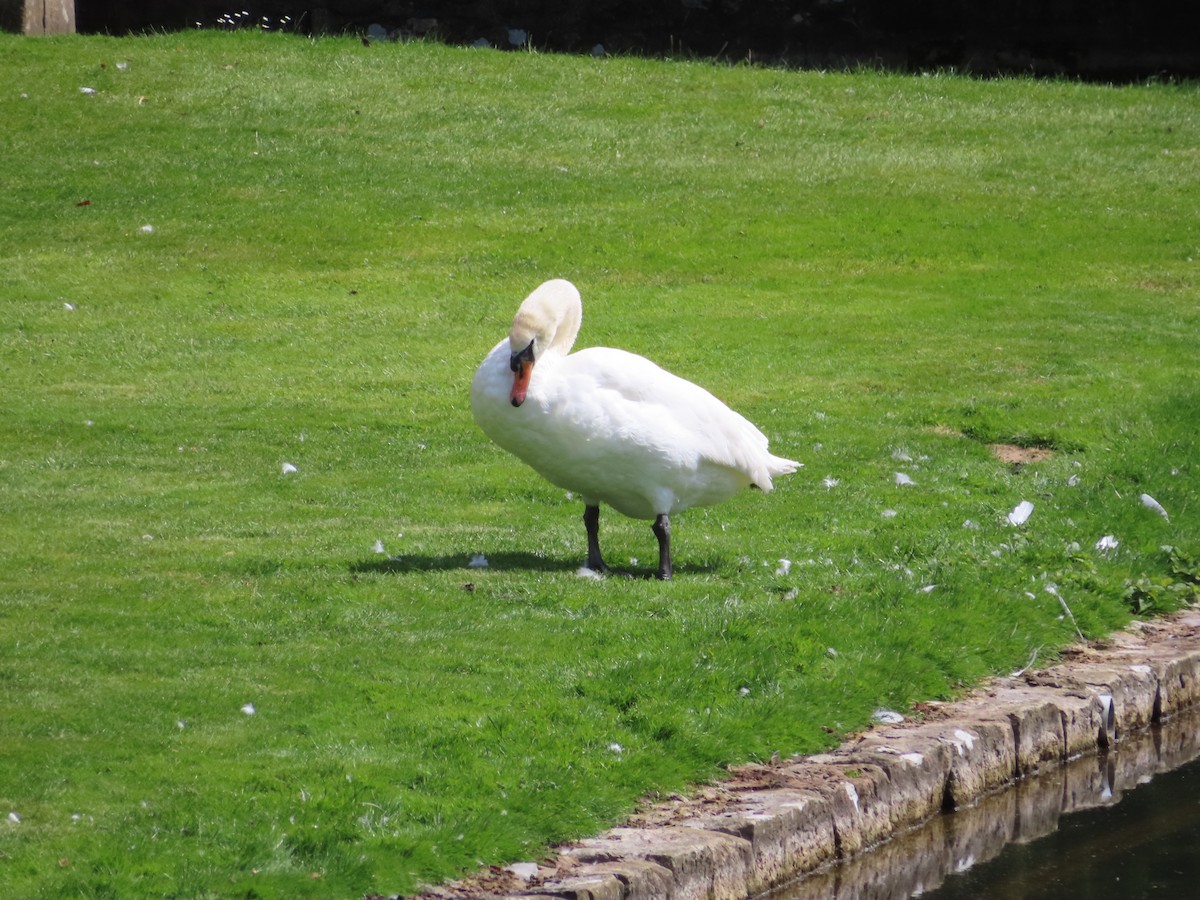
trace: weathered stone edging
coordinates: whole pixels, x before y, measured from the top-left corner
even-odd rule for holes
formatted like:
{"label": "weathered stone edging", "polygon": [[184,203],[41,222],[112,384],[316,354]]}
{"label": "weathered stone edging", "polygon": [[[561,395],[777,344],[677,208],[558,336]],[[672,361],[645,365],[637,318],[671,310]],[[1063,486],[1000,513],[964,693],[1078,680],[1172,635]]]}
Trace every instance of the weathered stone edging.
{"label": "weathered stone edging", "polygon": [[734,770],[730,781],[700,789],[690,798],[676,798],[641,812],[630,824],[563,848],[553,865],[493,871],[490,875],[431,890],[432,897],[571,898],[575,900],[637,900],[641,898],[743,898],[774,888],[834,860],[847,858],[950,809],[968,806],[1040,769],[1059,766],[1074,757],[1108,747],[1155,722],[1200,705],[1200,611],[1192,610],[1158,622],[1138,623],[1095,648],[1077,649],[1066,662],[1037,672],[995,680],[962,702],[932,705],[924,722],[877,727],[830,753]]}

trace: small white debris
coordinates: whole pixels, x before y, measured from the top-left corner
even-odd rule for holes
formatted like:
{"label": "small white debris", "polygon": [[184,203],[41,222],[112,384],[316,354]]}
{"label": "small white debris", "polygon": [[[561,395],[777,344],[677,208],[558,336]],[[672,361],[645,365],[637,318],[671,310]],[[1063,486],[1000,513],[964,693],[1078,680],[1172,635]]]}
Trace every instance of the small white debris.
{"label": "small white debris", "polygon": [[901,462],[912,462],[912,457],[904,448],[897,448],[892,454],[892,459]]}
{"label": "small white debris", "polygon": [[294,474],[298,472],[297,466],[287,462],[284,462],[281,467],[281,473],[284,475]]}
{"label": "small white debris", "polygon": [[827,475],[822,482],[823,486],[827,489],[831,489],[838,486],[840,483],[839,479]]}
{"label": "small white debris", "polygon": [[1119,547],[1119,542],[1114,535],[1109,534],[1101,537],[1095,544],[1095,549],[1106,556],[1110,556]]}
{"label": "small white debris", "polygon": [[1079,484],[1081,479],[1079,475],[1076,473],[1070,476],[1067,481],[1067,485],[1071,487],[1075,487]]}
{"label": "small white debris", "polygon": [[119,71],[124,72],[128,70],[129,66],[128,62],[122,62],[116,62],[116,67]]}
{"label": "small white debris", "polygon": [[742,686],[739,690],[739,694],[742,696],[748,696],[751,692],[749,687]]}
{"label": "small white debris", "polygon": [[506,870],[521,880],[527,882],[537,876],[539,867],[536,863],[530,862],[522,862],[507,866]]}
{"label": "small white debris", "polygon": [[894,509],[889,509],[882,510],[881,516],[885,519],[891,519],[896,517],[899,513]]}
{"label": "small white debris", "polygon": [[180,719],[176,721],[176,727],[180,730],[185,730],[187,726],[186,720]]}
{"label": "small white debris", "polygon": [[931,593],[937,588],[937,584],[929,584],[920,588],[920,592],[927,594]]}
{"label": "small white debris", "polygon": [[974,520],[970,519],[966,519],[962,524],[962,528],[969,530],[979,530],[980,528],[979,524]]}
{"label": "small white debris", "polygon": [[86,95],[91,95],[96,93],[96,90],[94,88],[87,86],[82,86],[79,88],[79,92]]}
{"label": "small white debris", "polygon": [[8,815],[7,819],[10,823],[17,824],[21,824],[21,818],[19,814],[15,811],[11,811]]}
{"label": "small white debris", "polygon": [[789,573],[792,564],[790,560],[782,558],[778,560],[779,565],[774,573],[778,576],[785,576]]}
{"label": "small white debris", "polygon": [[247,703],[240,708],[241,712],[248,716],[252,716],[256,714],[256,710],[255,706],[251,703]]}
{"label": "small white debris", "polygon": [[960,729],[956,729],[954,733],[955,737],[965,745],[968,751],[973,750],[974,736],[965,730]]}
{"label": "small white debris", "polygon": [[904,720],[904,716],[896,711],[884,708],[877,708],[872,715],[873,720],[882,724],[901,724]]}
{"label": "small white debris", "polygon": [[799,593],[798,588],[791,588],[781,597],[785,601],[791,601],[797,598]]}
{"label": "small white debris", "polygon": [[900,755],[900,759],[912,765],[923,765],[924,758],[922,754],[915,752],[908,752]]}
{"label": "small white debris", "polygon": [[1023,524],[1028,520],[1034,509],[1034,504],[1027,500],[1023,500],[1008,514],[1007,519],[1008,524],[1015,527]]}
{"label": "small white debris", "polygon": [[71,312],[75,311],[76,307],[72,303],[68,302],[64,302],[63,307],[65,311]]}
{"label": "small white debris", "polygon": [[826,655],[831,658],[836,658],[839,656],[838,652],[835,648],[831,647],[827,647],[826,651]]}
{"label": "small white debris", "polygon": [[476,554],[468,563],[468,568],[482,569],[488,567],[489,563],[484,554]]}
{"label": "small white debris", "polygon": [[620,754],[624,752],[623,746],[618,742],[611,742],[608,747],[609,751],[615,754]]}
{"label": "small white debris", "polygon": [[1165,519],[1170,520],[1167,512],[1153,496],[1143,492],[1140,496],[1140,500],[1145,507],[1157,513]]}
{"label": "small white debris", "polygon": [[894,476],[894,481],[897,486],[912,486],[917,483],[908,475],[902,472],[897,472]]}
{"label": "small white debris", "polygon": [[152,224],[145,224],[140,227],[141,233],[150,234],[156,230]]}
{"label": "small white debris", "polygon": [[603,574],[586,566],[582,566],[577,571],[577,577],[595,580],[603,580]]}
{"label": "small white debris", "polygon": [[372,548],[374,553],[379,554],[386,554],[386,550],[383,541],[377,538]]}

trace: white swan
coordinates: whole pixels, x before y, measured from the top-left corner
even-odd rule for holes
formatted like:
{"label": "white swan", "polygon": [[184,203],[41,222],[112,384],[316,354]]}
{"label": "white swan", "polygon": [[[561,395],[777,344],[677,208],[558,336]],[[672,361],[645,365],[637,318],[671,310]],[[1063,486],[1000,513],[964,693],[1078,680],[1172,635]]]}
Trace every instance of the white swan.
{"label": "white swan", "polygon": [[690,507],[715,504],[748,486],[772,490],[772,477],[793,472],[801,464],[768,453],[768,440],[756,427],[705,390],[666,371],[642,357],[618,349],[592,348],[570,353],[581,324],[582,306],[578,290],[567,280],[551,280],[539,286],[520,306],[508,337],[496,345],[478,368],[471,386],[471,405],[476,422],[492,440],[524,461],[552,483],[581,497],[585,504],[584,521],[588,542],[587,567],[603,573],[606,569],[598,544],[599,503],[605,503],[628,517],[651,520],[659,545],[659,579],[669,579],[672,573],[668,516]]}

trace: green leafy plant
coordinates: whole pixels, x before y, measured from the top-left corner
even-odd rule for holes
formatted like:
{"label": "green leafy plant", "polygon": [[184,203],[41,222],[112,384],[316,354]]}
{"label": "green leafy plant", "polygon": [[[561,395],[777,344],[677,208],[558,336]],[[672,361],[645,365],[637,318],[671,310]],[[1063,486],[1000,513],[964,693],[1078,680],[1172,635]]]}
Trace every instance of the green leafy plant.
{"label": "green leafy plant", "polygon": [[1124,595],[1126,601],[1134,613],[1140,615],[1163,610],[1171,610],[1200,603],[1200,565],[1193,556],[1174,547],[1164,547],[1168,561],[1167,573],[1141,577],[1127,582]]}

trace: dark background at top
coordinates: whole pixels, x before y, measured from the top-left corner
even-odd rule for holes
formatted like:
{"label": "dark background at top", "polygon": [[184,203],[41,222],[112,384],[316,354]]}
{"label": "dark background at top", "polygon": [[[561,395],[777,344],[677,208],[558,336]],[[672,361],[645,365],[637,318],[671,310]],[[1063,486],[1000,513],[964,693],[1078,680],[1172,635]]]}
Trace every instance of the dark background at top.
{"label": "dark background at top", "polygon": [[909,71],[951,69],[984,75],[1011,74],[1053,75],[1112,81],[1200,77],[1200,3],[1195,0],[469,0],[463,3],[409,0],[324,0],[314,3],[269,0],[243,5],[243,0],[76,0],[78,31],[118,34],[215,26],[220,16],[245,11],[242,22],[291,18],[290,29],[304,33],[363,33],[374,23],[396,35],[432,35],[451,43],[471,43],[483,37],[499,48],[509,48],[509,29],[523,29],[539,51],[590,52],[599,43],[610,53],[710,57],[804,66],[835,67],[864,64]]}

